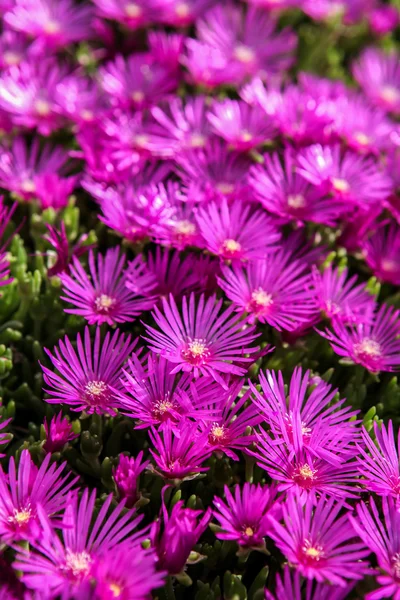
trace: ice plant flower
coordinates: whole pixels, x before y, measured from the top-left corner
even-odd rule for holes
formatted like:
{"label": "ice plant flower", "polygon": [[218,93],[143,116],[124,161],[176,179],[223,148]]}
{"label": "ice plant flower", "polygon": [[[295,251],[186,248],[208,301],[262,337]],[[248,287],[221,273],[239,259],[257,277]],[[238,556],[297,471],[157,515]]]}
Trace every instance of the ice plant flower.
{"label": "ice plant flower", "polygon": [[317,500],[315,507],[312,501],[301,502],[298,496],[290,493],[282,506],[284,526],[272,516],[273,530],[270,535],[291,564],[307,579],[314,579],[318,582],[323,583],[327,581],[333,584],[345,587],[348,579],[361,580],[368,571],[368,563],[362,560],[369,554],[363,543],[357,541],[355,533],[349,518],[349,513],[345,513],[339,516],[344,506],[343,502],[338,502],[323,495]]}
{"label": "ice plant flower", "polygon": [[154,449],[150,448],[150,452],[156,465],[152,467],[154,472],[167,480],[181,481],[196,478],[199,474],[208,470],[208,467],[201,466],[210,455],[212,451],[207,444],[207,435],[199,432],[194,427],[192,422],[187,419],[183,418],[175,425],[169,421],[166,422],[162,430],[158,430],[154,427],[150,428],[149,435]]}
{"label": "ice plant flower", "polygon": [[400,331],[400,312],[382,303],[371,316],[371,320],[367,323],[358,323],[348,327],[336,319],[331,320],[333,331],[318,332],[329,341],[334,351],[347,360],[361,365],[372,373],[383,371],[397,371],[400,367],[400,340],[398,339]]}
{"label": "ice plant flower", "polygon": [[133,30],[142,28],[152,22],[155,16],[155,11],[159,9],[159,0],[94,0],[98,14],[113,21],[114,20]]}
{"label": "ice plant flower", "polygon": [[44,450],[49,453],[59,452],[62,451],[66,444],[80,436],[74,433],[70,421],[59,412],[58,414],[53,417],[50,421],[44,419],[43,426],[46,435],[46,439],[43,445]]}
{"label": "ice plant flower", "polygon": [[390,283],[396,286],[400,285],[400,225],[394,221],[387,223],[383,223],[379,225],[372,235],[364,238],[361,243],[361,248],[366,262],[375,276],[379,279]]}
{"label": "ice plant flower", "polygon": [[175,27],[184,27],[192,24],[198,20],[208,10],[217,2],[214,0],[167,0],[161,10],[161,21],[166,24]]}
{"label": "ice plant flower", "polygon": [[356,506],[357,518],[349,516],[355,531],[369,549],[375,554],[380,571],[376,576],[376,581],[380,584],[380,588],[365,595],[367,600],[378,600],[385,598],[400,599],[400,540],[398,534],[400,526],[400,513],[397,505],[391,497],[382,499],[383,520],[373,498],[369,499],[369,507],[363,501]]}
{"label": "ice plant flower", "polygon": [[90,250],[94,246],[85,244],[87,238],[87,234],[82,234],[75,244],[71,248],[67,236],[65,223],[61,221],[60,230],[58,230],[53,226],[47,224],[48,234],[42,237],[53,247],[56,254],[56,259],[52,266],[48,268],[47,272],[50,278],[64,272],[69,274],[70,270],[70,264],[73,257],[78,258]]}
{"label": "ice plant flower", "polygon": [[86,326],[83,339],[79,333],[76,340],[77,350],[75,350],[67,335],[54,349],[54,354],[45,349],[56,371],[42,365],[43,375],[46,386],[45,391],[50,395],[45,401],[55,404],[68,404],[72,410],[80,411],[84,410],[88,413],[107,414],[115,412],[116,403],[113,396],[116,390],[121,390],[119,380],[121,368],[134,348],[136,342],[132,342],[130,336],[126,336],[118,330],[111,336],[109,331],[102,342],[100,328],[96,329],[94,343],[92,344],[88,327]]}
{"label": "ice plant flower", "polygon": [[311,275],[306,263],[294,260],[292,254],[284,250],[279,250],[274,254],[269,254],[265,258],[251,263],[245,267],[239,267],[233,264],[232,270],[225,265],[221,266],[222,278],[218,278],[219,285],[231,301],[238,312],[247,313],[249,322],[252,323],[257,320],[263,323],[267,323],[278,330],[294,330],[300,325],[309,321],[311,316],[315,313],[316,308],[311,289]]}
{"label": "ice plant flower", "polygon": [[39,468],[34,464],[28,450],[23,450],[21,454],[19,464],[17,468],[13,457],[10,457],[7,476],[0,465],[0,538],[3,543],[11,544],[23,540],[31,542],[40,536],[40,519],[38,515],[38,506],[52,522],[57,523],[61,513],[67,505],[69,491],[74,487],[78,478],[71,478],[69,473],[65,473],[66,462],[58,466],[54,463],[50,464],[51,454],[47,455]]}
{"label": "ice plant flower", "polygon": [[107,251],[104,257],[99,254],[96,261],[93,250],[89,250],[89,262],[90,278],[77,258],[73,258],[70,274],[64,273],[59,274],[62,283],[63,293],[62,299],[75,307],[73,308],[65,308],[65,312],[83,316],[90,325],[106,323],[112,325],[128,321],[133,321],[135,317],[153,306],[154,302],[152,298],[140,298],[125,286],[124,269],[126,260],[124,255],[120,255],[119,248],[114,248]]}
{"label": "ice plant flower", "polygon": [[146,537],[143,531],[135,531],[142,517],[134,517],[134,511],[129,510],[122,514],[125,502],[121,502],[110,512],[110,506],[114,496],[108,495],[95,519],[94,515],[96,491],[90,493],[85,489],[80,499],[75,495],[71,497],[63,515],[60,540],[58,532],[53,528],[42,509],[37,509],[42,534],[34,541],[34,548],[29,553],[22,550],[17,556],[14,567],[22,572],[22,580],[28,588],[54,598],[60,595],[67,598],[76,597],[80,593],[89,592],[92,569],[98,560],[106,553],[116,549],[129,535],[129,541],[125,547],[126,551],[130,550],[133,555],[140,550],[136,546]]}
{"label": "ice plant flower", "polygon": [[313,269],[313,276],[315,299],[323,315],[331,319],[334,318],[345,324],[357,323],[368,320],[373,312],[375,305],[375,299],[365,288],[365,284],[361,283],[357,284],[357,276],[348,277],[348,269],[333,268],[330,264],[322,273],[315,267]]}
{"label": "ice plant flower", "polygon": [[243,72],[242,65],[238,62],[231,62],[229,55],[219,48],[195,39],[189,38],[186,42],[186,55],[183,57],[182,62],[189,72],[189,79],[191,83],[202,86],[210,90],[222,85],[231,84],[240,81],[243,77]]}
{"label": "ice plant flower", "polygon": [[395,54],[385,54],[378,49],[372,48],[367,48],[353,65],[352,69],[354,77],[361,87],[364,93],[371,103],[378,107],[395,114],[400,114],[400,66],[399,57]]}
{"label": "ice plant flower", "polygon": [[[284,568],[283,577],[276,575],[274,595],[266,589],[265,592],[265,600],[280,600],[286,598],[292,600],[302,600],[302,596],[303,582],[301,576],[298,570],[292,571],[287,564]],[[351,583],[345,586],[332,585],[323,583],[314,582],[314,580],[307,580],[305,587],[307,600],[346,600],[355,584]]]}
{"label": "ice plant flower", "polygon": [[280,235],[271,220],[265,212],[258,210],[253,210],[251,206],[239,200],[235,201],[229,205],[226,199],[222,198],[220,202],[211,202],[203,208],[199,207],[196,213],[196,219],[201,234],[204,239],[206,248],[213,254],[224,260],[238,264],[264,258],[267,251],[271,249],[279,239]]}
{"label": "ice plant flower", "polygon": [[128,508],[132,508],[138,499],[140,494],[138,490],[140,474],[147,468],[149,461],[143,461],[143,452],[141,451],[136,458],[120,455],[119,462],[113,471],[113,476],[120,499],[125,499],[126,507]]}
{"label": "ice plant flower", "polygon": [[37,191],[36,196],[40,206],[44,210],[50,207],[57,211],[61,210],[67,206],[70,197],[77,184],[78,176],[73,176],[62,178],[55,174],[45,174],[45,175],[34,177],[34,186]]}
{"label": "ice plant flower", "polygon": [[170,295],[169,301],[162,299],[163,313],[156,306],[153,312],[153,317],[160,331],[146,324],[147,334],[151,337],[145,337],[152,351],[160,354],[175,365],[170,372],[175,373],[180,371],[193,372],[195,377],[202,375],[211,376],[224,385],[220,373],[229,373],[240,376],[245,374],[246,370],[245,365],[255,361],[251,355],[259,350],[259,346],[251,346],[257,336],[254,327],[246,325],[233,314],[234,310],[233,305],[221,313],[222,300],[216,301],[216,297],[212,296],[206,300],[202,294],[197,303],[194,294],[190,294],[189,300],[185,295],[182,304],[182,318],[173,297]]}
{"label": "ice plant flower", "polygon": [[213,515],[218,522],[221,530],[216,533],[216,537],[223,540],[234,540],[241,548],[264,548],[265,538],[272,530],[271,514],[280,519],[280,503],[276,496],[276,489],[271,486],[264,486],[245,483],[242,487],[236,484],[233,495],[228,486],[224,486],[225,502],[219,497],[214,497],[214,506]]}

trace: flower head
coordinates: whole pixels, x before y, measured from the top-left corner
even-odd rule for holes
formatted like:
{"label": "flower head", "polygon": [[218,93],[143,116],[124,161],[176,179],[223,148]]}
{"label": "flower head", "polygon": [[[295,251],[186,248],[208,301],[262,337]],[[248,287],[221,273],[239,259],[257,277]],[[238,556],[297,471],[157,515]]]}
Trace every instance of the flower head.
{"label": "flower head", "polygon": [[353,74],[365,94],[372,104],[389,112],[396,114],[400,114],[400,64],[398,56],[394,54],[385,54],[380,50],[373,48],[367,48],[353,65]]}
{"label": "flower head", "polygon": [[276,489],[270,486],[253,485],[246,482],[241,489],[240,485],[235,485],[234,496],[226,485],[224,489],[226,502],[218,497],[214,498],[214,509],[213,513],[221,529],[216,535],[219,539],[236,541],[240,547],[251,548],[263,547],[264,539],[270,532],[273,527],[269,516],[274,515],[279,519],[280,513],[280,503],[276,498]]}
{"label": "flower head", "polygon": [[92,245],[85,245],[87,238],[87,234],[82,234],[76,243],[71,248],[67,237],[65,223],[61,222],[60,230],[58,230],[53,226],[47,224],[48,233],[43,237],[53,248],[56,254],[56,259],[53,265],[47,271],[49,278],[64,272],[69,274],[71,261],[74,257],[78,258],[92,248]]}
{"label": "flower head", "polygon": [[364,238],[361,242],[362,251],[366,262],[375,276],[382,280],[390,283],[396,286],[400,285],[400,224],[393,222],[386,223],[384,222],[373,232],[371,236]]}
{"label": "flower head", "polygon": [[142,28],[150,23],[154,20],[155,12],[159,8],[160,0],[94,0],[99,15],[118,22],[133,30]]}
{"label": "flower head", "polygon": [[[265,593],[265,600],[279,600],[286,598],[292,600],[302,600],[302,582],[301,575],[297,569],[293,573],[287,564],[284,568],[283,578],[277,574],[275,585],[275,594],[271,594],[266,588]],[[332,585],[328,584],[315,582],[314,580],[307,580],[305,585],[306,591],[306,596],[307,600],[346,600],[348,596],[355,584],[351,583],[345,586]]]}
{"label": "flower head", "polygon": [[136,458],[120,455],[118,466],[114,468],[113,475],[120,499],[125,499],[127,508],[132,508],[139,498],[138,487],[140,474],[145,470],[149,463],[148,460],[142,462],[143,456],[143,452],[141,451]]}
{"label": "flower head", "polygon": [[168,25],[176,27],[184,27],[192,24],[198,20],[208,10],[217,2],[214,0],[168,0],[162,8],[161,17],[162,22]]}
{"label": "flower head", "polygon": [[71,425],[70,421],[59,412],[58,414],[53,417],[50,421],[45,420],[43,424],[46,436],[46,440],[43,446],[44,450],[49,453],[59,452],[62,451],[66,444],[80,436],[75,434]]}
{"label": "flower head", "polygon": [[72,410],[84,410],[88,413],[107,414],[115,411],[116,402],[113,397],[114,391],[122,389],[119,380],[122,366],[135,346],[129,335],[125,337],[117,329],[112,336],[108,331],[102,343],[100,328],[96,329],[94,344],[91,342],[89,330],[86,326],[83,341],[79,333],[76,341],[77,349],[76,351],[67,336],[59,342],[59,346],[54,348],[54,354],[45,349],[57,373],[42,365],[44,380],[47,387],[45,391],[51,396],[45,401],[56,404],[66,404],[71,406]]}

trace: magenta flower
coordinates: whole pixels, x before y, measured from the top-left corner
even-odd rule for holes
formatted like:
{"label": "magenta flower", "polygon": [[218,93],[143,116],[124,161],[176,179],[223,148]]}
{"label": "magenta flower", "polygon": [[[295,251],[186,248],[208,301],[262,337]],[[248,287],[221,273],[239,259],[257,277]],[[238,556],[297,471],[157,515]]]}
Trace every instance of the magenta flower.
{"label": "magenta flower", "polygon": [[170,70],[171,74],[175,74],[180,79],[181,60],[183,56],[185,36],[179,33],[168,33],[164,31],[148,31],[148,42],[150,54],[155,63],[163,66]]}
{"label": "magenta flower", "polygon": [[278,152],[264,155],[264,164],[255,166],[250,169],[249,180],[257,198],[267,211],[281,218],[286,222],[294,221],[302,223],[309,221],[334,226],[337,221],[348,209],[340,200],[327,197],[324,191],[316,188],[295,171],[295,160],[292,150],[288,148],[284,154],[284,162],[282,166]]}
{"label": "magenta flower", "polygon": [[347,327],[335,318],[332,322],[333,331],[318,332],[329,341],[334,351],[348,361],[361,365],[372,373],[383,371],[397,371],[400,364],[400,342],[399,338],[400,328],[399,312],[392,307],[382,304],[371,316],[371,320],[367,323],[358,323],[351,327]]}
{"label": "magenta flower", "polygon": [[183,507],[183,501],[178,501],[173,507],[169,516],[163,497],[161,510],[162,526],[160,521],[154,523],[151,533],[152,544],[156,550],[159,560],[158,565],[160,569],[165,570],[171,575],[177,575],[182,572],[189,558],[190,553],[200,537],[206,529],[211,519],[212,513],[210,508],[206,511],[194,510]]}
{"label": "magenta flower", "polygon": [[314,266],[313,273],[315,299],[322,313],[330,319],[334,318],[345,324],[353,324],[369,320],[375,306],[375,299],[365,288],[365,284],[356,284],[358,277],[355,275],[348,279],[348,269],[333,269],[330,264],[322,273]]}
{"label": "magenta flower", "polygon": [[393,222],[386,223],[384,222],[368,237],[361,242],[362,251],[366,262],[375,276],[379,279],[390,283],[396,286],[400,285],[400,224]]}
{"label": "magenta flower", "polygon": [[75,244],[71,248],[66,234],[65,223],[61,222],[60,231],[50,225],[46,225],[49,233],[42,237],[52,246],[56,254],[56,259],[53,265],[47,271],[49,277],[52,277],[64,272],[68,274],[70,271],[70,265],[71,261],[74,257],[78,258],[93,248],[93,245],[85,245],[88,235],[86,234],[82,234]]}
{"label": "magenta flower", "polygon": [[220,202],[211,202],[206,206],[197,210],[196,217],[200,232],[205,241],[205,247],[213,254],[224,260],[238,264],[259,259],[264,259],[266,253],[279,240],[280,235],[269,217],[263,211],[253,210],[252,206],[236,199],[230,206],[226,199],[222,198]]}
{"label": "magenta flower", "polygon": [[276,128],[273,122],[259,106],[251,106],[242,101],[236,101],[227,99],[218,103],[214,103],[208,114],[208,118],[215,133],[224,140],[235,150],[242,151],[246,151],[272,140],[277,134]]}
{"label": "magenta flower", "polygon": [[113,475],[117,490],[120,498],[125,500],[126,506],[128,508],[132,508],[139,498],[140,494],[138,487],[140,474],[147,468],[149,461],[142,461],[143,457],[143,452],[141,451],[136,458],[120,455],[118,466],[114,468]]}
{"label": "magenta flower", "polygon": [[141,109],[153,105],[168,94],[177,88],[178,80],[175,73],[164,66],[152,60],[152,56],[144,53],[136,53],[125,58],[121,55],[117,55],[113,61],[107,63],[99,69],[100,84],[114,106],[122,108],[130,108]]}
{"label": "magenta flower", "polygon": [[247,313],[250,324],[257,320],[262,323],[266,323],[279,330],[294,330],[300,325],[309,321],[316,309],[311,288],[311,276],[306,263],[293,260],[293,254],[284,250],[279,250],[274,254],[269,255],[265,258],[252,263],[242,269],[234,264],[232,270],[222,264],[221,269],[223,278],[217,278],[220,286],[232,302],[238,312]]}
{"label": "magenta flower", "polygon": [[170,420],[166,421],[163,428],[159,432],[154,426],[149,430],[149,434],[153,447],[149,450],[156,465],[152,468],[154,472],[167,480],[172,480],[177,481],[194,479],[201,473],[207,471],[209,467],[201,467],[212,452],[207,443],[208,438],[206,434],[198,432],[191,421],[181,418],[177,424],[172,424]]}
{"label": "magenta flower", "polygon": [[173,212],[169,218],[154,226],[153,236],[156,242],[164,246],[176,248],[179,250],[183,250],[188,247],[193,246],[201,247],[203,243],[199,230],[195,216],[195,211],[196,203],[190,199],[197,194],[195,189],[192,194],[191,191],[186,198],[178,195],[170,196],[171,204],[171,209]]}
{"label": "magenta flower", "polygon": [[49,453],[59,452],[63,450],[66,444],[80,436],[74,433],[70,422],[67,417],[63,417],[62,412],[57,413],[50,421],[44,420],[43,425],[46,436],[45,442],[43,445],[44,450]]}
{"label": "magenta flower", "polygon": [[10,207],[4,206],[4,198],[0,194],[0,287],[7,285],[13,281],[13,277],[10,277],[9,262],[6,252],[10,239],[6,240],[3,240],[4,235],[14,213],[17,207],[17,203],[15,203]]}
{"label": "magenta flower", "polygon": [[59,97],[59,106],[65,118],[83,128],[92,126],[99,123],[107,112],[109,108],[97,82],[84,76],[79,72],[75,72],[63,79],[58,87]]}
{"label": "magenta flower", "polygon": [[216,4],[216,0],[167,0],[161,10],[161,21],[166,24],[175,27],[184,27],[192,24],[198,20],[209,9]]}
{"label": "magenta flower", "polygon": [[[124,509],[124,502],[119,503],[113,510],[109,511],[113,496],[110,494],[93,520],[97,492],[90,493],[85,489],[80,499],[75,494],[70,499],[62,519],[61,540],[40,506],[38,516],[42,533],[32,543],[35,549],[28,552],[21,550],[17,557],[13,567],[22,572],[22,580],[28,588],[52,598],[58,597],[77,598],[79,593],[89,593],[92,570],[96,563],[107,553],[122,547],[133,556],[142,549],[137,547],[145,536],[145,532],[135,530],[142,517],[133,518],[134,511],[127,511],[121,516]],[[130,540],[119,546],[125,538]]]}
{"label": "magenta flower", "polygon": [[361,580],[368,571],[368,564],[363,560],[369,553],[361,542],[356,541],[356,537],[347,512],[339,516],[345,504],[323,495],[319,498],[315,506],[309,499],[305,504],[294,494],[289,494],[282,506],[284,526],[271,516],[274,530],[269,534],[290,563],[307,579],[314,579],[318,582],[323,583],[327,581],[334,585],[345,586],[348,579]]}
{"label": "magenta flower", "polygon": [[226,485],[224,489],[226,502],[215,495],[214,500],[214,509],[213,514],[222,529],[215,534],[218,539],[236,541],[240,547],[253,549],[263,548],[265,544],[264,538],[269,535],[272,528],[270,517],[274,515],[279,519],[281,514],[280,503],[276,498],[276,489],[269,486],[253,485],[246,482],[242,487],[235,485],[234,496]]}
{"label": "magenta flower", "polygon": [[112,325],[128,321],[133,321],[135,317],[153,306],[155,300],[151,298],[139,298],[125,286],[124,268],[126,259],[124,255],[120,255],[118,247],[107,251],[105,257],[99,254],[96,262],[93,250],[89,250],[89,262],[90,278],[76,257],[72,259],[71,275],[64,273],[59,274],[62,283],[64,296],[60,297],[65,301],[75,306],[71,309],[64,309],[66,313],[76,314],[84,317],[90,325],[106,323]]}
{"label": "magenta flower", "polygon": [[29,41],[24,34],[11,30],[4,30],[0,37],[0,50],[1,54],[0,59],[0,65],[3,70],[13,66],[20,64],[25,58],[31,52],[32,48]]}
{"label": "magenta flower", "polygon": [[40,536],[40,521],[38,510],[40,506],[44,513],[54,523],[58,522],[60,512],[67,506],[69,490],[76,484],[78,477],[71,479],[69,473],[63,474],[66,465],[65,461],[59,466],[55,463],[50,464],[51,454],[47,455],[39,468],[35,467],[28,450],[22,450],[17,470],[13,456],[9,459],[8,474],[7,476],[0,465],[0,538],[3,543],[12,544],[21,540],[32,542]]}
{"label": "magenta flower", "polygon": [[149,25],[154,19],[159,9],[160,1],[158,0],[128,0],[94,0],[99,15],[118,22],[131,29],[138,29]]}
{"label": "magenta flower", "polygon": [[396,445],[393,428],[393,423],[390,419],[387,430],[383,423],[380,427],[374,422],[374,430],[376,442],[372,440],[368,432],[363,428],[362,433],[363,445],[357,445],[359,454],[357,458],[359,465],[359,469],[360,475],[364,478],[363,483],[367,489],[381,496],[391,496],[397,500],[400,500],[400,473],[399,458],[400,436]]}
{"label": "magenta flower", "polygon": [[34,177],[34,186],[37,191],[36,194],[40,206],[43,210],[51,207],[57,211],[61,210],[67,206],[70,197],[77,184],[78,176],[73,176],[62,178],[55,174],[46,174]]}
{"label": "magenta flower", "polygon": [[160,331],[146,324],[145,325],[149,338],[144,338],[149,342],[151,351],[159,353],[169,361],[176,365],[171,372],[175,373],[180,371],[193,372],[196,378],[200,375],[211,376],[217,381],[225,385],[220,373],[230,373],[241,376],[245,374],[246,370],[245,365],[254,362],[252,355],[259,350],[259,346],[251,346],[257,336],[254,327],[249,326],[232,314],[234,310],[233,305],[221,313],[222,300],[216,301],[215,295],[206,300],[203,294],[196,303],[195,297],[192,293],[189,299],[183,298],[182,309],[183,321],[172,295],[168,301],[162,298],[163,313],[155,306],[153,313],[153,317]]}
{"label": "magenta flower", "polygon": [[[0,423],[0,447],[3,446],[7,445],[12,438],[13,437],[11,433],[8,433],[4,431],[3,430],[7,428],[12,419],[8,419]],[[5,454],[0,453],[0,459],[4,458]]]}
{"label": "magenta flower", "polygon": [[223,85],[237,83],[243,78],[243,71],[242,66],[239,62],[231,61],[229,55],[219,48],[195,39],[189,38],[186,42],[186,54],[182,59],[182,64],[186,67],[189,72],[189,81],[194,84],[202,86],[210,90]]}
{"label": "magenta flower", "polygon": [[15,126],[31,129],[37,129],[40,134],[47,136],[64,125],[64,120],[59,102],[58,87],[67,75],[66,66],[60,66],[53,58],[23,62],[3,72],[0,77],[0,108],[8,114]]}
{"label": "magenta flower", "polygon": [[65,174],[68,155],[61,147],[44,144],[41,148],[39,138],[35,137],[29,148],[25,139],[20,136],[14,139],[11,149],[2,149],[0,160],[0,186],[15,194],[24,200],[28,201],[37,198],[41,191],[40,187],[43,176],[48,175],[53,176],[57,175],[61,177]]}
{"label": "magenta flower", "polygon": [[[302,593],[303,583],[300,574],[298,570],[292,572],[287,564],[284,568],[283,578],[279,575],[276,576],[274,595],[265,589],[265,600],[280,600],[284,598],[292,600],[302,600],[303,596]],[[346,600],[354,587],[354,583],[344,586],[334,586],[323,583],[317,583],[312,580],[307,580],[305,587],[307,600]]]}
{"label": "magenta flower", "polygon": [[91,24],[93,13],[92,7],[88,4],[77,4],[72,0],[25,0],[16,0],[15,5],[4,17],[4,21],[13,29],[20,31],[35,39],[34,45],[35,49],[43,53],[52,50],[62,49],[69,44],[87,39],[92,36]]}
{"label": "magenta flower", "polygon": [[45,400],[50,403],[71,405],[72,410],[80,411],[84,410],[88,413],[106,414],[114,412],[116,404],[113,398],[113,391],[122,389],[119,380],[121,369],[127,358],[134,348],[136,343],[131,341],[130,335],[126,336],[117,331],[111,336],[109,331],[101,343],[100,328],[97,328],[93,348],[91,343],[89,330],[86,326],[83,342],[79,333],[77,337],[77,352],[73,347],[67,335],[59,343],[59,347],[54,347],[54,355],[46,349],[56,373],[41,364],[45,383],[49,387],[45,390],[51,397]]}
{"label": "magenta flower", "polygon": [[358,207],[365,210],[372,204],[381,203],[383,199],[390,195],[392,188],[391,181],[384,172],[380,170],[374,159],[362,157],[348,151],[342,154],[340,146],[323,146],[316,144],[300,152],[297,157],[299,173],[307,180],[315,186],[320,187],[326,192],[331,194],[335,200]]}
{"label": "magenta flower", "polygon": [[400,63],[397,54],[385,54],[380,50],[373,48],[367,48],[353,65],[352,69],[354,77],[361,87],[364,93],[371,103],[378,107],[395,114],[400,114]]}
{"label": "magenta flower", "polygon": [[367,10],[368,5],[369,7],[369,0],[302,0],[301,7],[303,11],[313,19],[318,20],[334,20],[340,18],[341,22],[344,19],[346,23],[359,21]]}
{"label": "magenta flower", "polygon": [[371,10],[367,16],[370,27],[372,31],[375,35],[382,36],[394,30],[397,26],[399,22],[399,12],[397,7],[395,6],[383,4],[379,4],[376,8]]}
{"label": "magenta flower", "polygon": [[300,366],[294,370],[288,389],[285,384],[282,373],[267,370],[265,374],[261,371],[259,377],[259,387],[249,381],[250,388],[253,395],[253,402],[258,409],[274,438],[280,443],[284,443],[289,450],[299,453],[305,448],[312,454],[334,464],[340,462],[342,454],[357,453],[353,444],[358,440],[357,422],[353,420],[357,412],[344,405],[345,399],[334,401],[337,391],[320,379],[312,378],[309,370],[303,374]]}

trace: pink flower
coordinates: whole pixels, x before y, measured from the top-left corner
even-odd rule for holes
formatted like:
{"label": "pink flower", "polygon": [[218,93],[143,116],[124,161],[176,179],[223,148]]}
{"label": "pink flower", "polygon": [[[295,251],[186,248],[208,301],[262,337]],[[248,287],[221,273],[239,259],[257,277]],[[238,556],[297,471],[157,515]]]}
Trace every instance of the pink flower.
{"label": "pink flower", "polygon": [[400,224],[393,222],[386,223],[384,222],[373,232],[371,236],[367,237],[361,241],[361,246],[364,257],[367,264],[375,276],[379,279],[390,283],[394,285],[400,285]]}
{"label": "pink flower", "polygon": [[70,421],[60,412],[52,418],[51,421],[45,420],[43,425],[46,435],[46,440],[43,446],[44,450],[49,453],[59,452],[62,451],[66,444],[80,436],[74,433]]}
{"label": "pink flower", "polygon": [[139,498],[140,494],[138,491],[139,479],[140,474],[147,468],[149,461],[142,461],[143,457],[143,452],[140,452],[136,458],[120,455],[118,466],[114,468],[113,475],[120,499],[125,499],[127,509],[128,508],[132,508]]}
{"label": "pink flower", "polygon": [[400,64],[398,56],[394,54],[384,54],[383,52],[373,48],[367,48],[361,55],[357,62],[354,63],[352,68],[354,77],[361,87],[365,95],[374,105],[394,114],[400,114]]}

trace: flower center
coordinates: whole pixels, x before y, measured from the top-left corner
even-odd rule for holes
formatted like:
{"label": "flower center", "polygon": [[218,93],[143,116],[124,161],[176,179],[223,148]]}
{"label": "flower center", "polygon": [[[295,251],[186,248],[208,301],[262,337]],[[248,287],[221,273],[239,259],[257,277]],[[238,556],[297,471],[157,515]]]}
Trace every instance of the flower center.
{"label": "flower center", "polygon": [[97,297],[95,301],[95,305],[96,309],[99,314],[109,314],[109,313],[114,306],[116,302],[117,301],[113,298],[105,294],[101,294],[101,295]]}
{"label": "flower center", "polygon": [[36,112],[39,116],[48,116],[51,112],[51,106],[49,102],[45,100],[41,99],[39,99],[34,103],[34,107]]}
{"label": "flower center", "polygon": [[345,192],[349,191],[350,187],[348,183],[345,179],[339,178],[332,178],[331,181],[332,186],[335,191],[340,192]]}
{"label": "flower center", "polygon": [[182,221],[177,221],[174,226],[175,228],[176,233],[180,234],[181,235],[192,235],[196,233],[196,226],[191,222],[187,220],[180,220]]}
{"label": "flower center", "polygon": [[255,54],[253,50],[249,47],[245,45],[239,45],[235,48],[234,53],[234,58],[235,58],[239,61],[247,64],[253,62],[255,59]]}
{"label": "flower center", "polygon": [[105,382],[101,381],[92,380],[85,385],[84,392],[84,399],[88,405],[93,406],[103,406],[108,404],[110,397],[109,387]]}
{"label": "flower center", "polygon": [[249,142],[253,140],[253,136],[250,132],[246,131],[242,131],[240,135],[240,137],[241,141],[245,142]]}
{"label": "flower center", "polygon": [[308,564],[312,564],[320,561],[320,560],[324,555],[323,548],[317,544],[312,544],[309,540],[305,540],[304,544],[302,547],[302,552]]}
{"label": "flower center", "polygon": [[288,206],[294,209],[304,208],[306,204],[305,197],[301,194],[294,194],[288,196],[287,201]]}
{"label": "flower center", "polygon": [[[144,101],[145,96],[143,92],[139,90],[135,91],[131,94],[131,96],[132,100],[136,103],[140,103]],[[147,140],[147,136],[143,136],[146,137]],[[142,136],[137,136],[140,137]]]}
{"label": "flower center", "polygon": [[169,412],[174,409],[174,404],[167,397],[162,400],[158,401],[154,404],[153,410],[153,414],[156,419],[160,421],[164,421],[170,417]]}
{"label": "flower center", "polygon": [[226,430],[223,425],[221,425],[217,423],[213,423],[213,424],[209,433],[209,443],[213,444],[217,444],[221,443],[225,440],[226,436]]}
{"label": "flower center", "polygon": [[189,145],[193,148],[200,148],[205,146],[206,144],[206,137],[200,134],[196,133],[195,133],[190,136]]}
{"label": "flower center", "polygon": [[36,186],[34,182],[34,181],[27,179],[28,180],[24,180],[21,184],[21,189],[23,192],[30,193],[34,193],[36,190]]}
{"label": "flower center", "polygon": [[226,182],[221,182],[216,185],[216,189],[220,192],[224,194],[229,194],[233,193],[234,189],[235,189],[234,184]]}
{"label": "flower center", "polygon": [[360,145],[365,146],[367,146],[370,142],[370,138],[365,133],[361,132],[357,132],[354,134],[354,138]]}
{"label": "flower center", "polygon": [[43,29],[46,34],[53,35],[59,33],[61,28],[59,23],[58,22],[53,20],[49,20],[45,24]]}
{"label": "flower center", "polygon": [[380,344],[374,340],[370,338],[364,338],[361,342],[354,344],[353,350],[356,358],[362,362],[366,363],[371,370],[379,370],[379,366],[382,355],[382,350]]}
{"label": "flower center", "polygon": [[311,489],[314,485],[315,478],[317,470],[312,469],[306,462],[295,469],[292,476],[294,482],[305,489]]}
{"label": "flower center", "polygon": [[229,238],[224,241],[221,247],[221,253],[227,257],[235,257],[241,252],[242,248],[241,244],[237,241],[233,239]]}
{"label": "flower center", "polygon": [[94,119],[94,115],[93,111],[86,109],[85,109],[80,112],[80,117],[85,121],[91,121]]}
{"label": "flower center", "polygon": [[75,553],[67,550],[65,565],[61,568],[71,574],[75,579],[80,580],[84,579],[89,573],[90,567],[92,560],[89,554],[84,551]]}
{"label": "flower center", "polygon": [[16,65],[20,63],[22,59],[21,55],[20,55],[15,52],[10,51],[6,51],[3,56],[3,59],[5,63],[9,66]]}
{"label": "flower center", "polygon": [[268,293],[264,290],[262,288],[258,288],[260,289],[253,291],[251,296],[252,302],[257,307],[265,308],[271,306],[273,303],[272,295]]}
{"label": "flower center", "polygon": [[133,145],[138,148],[145,148],[148,143],[149,139],[150,138],[146,135],[144,134],[140,134],[133,137]]}
{"label": "flower center", "polygon": [[142,11],[141,7],[134,3],[130,3],[126,5],[124,10],[126,15],[130,18],[138,18],[142,15]]}
{"label": "flower center", "polygon": [[189,16],[191,12],[190,7],[187,3],[183,2],[182,3],[178,3],[175,8],[175,13],[178,17],[183,18],[185,18]]}
{"label": "flower center", "polygon": [[246,536],[251,537],[254,535],[254,530],[250,527],[249,526],[245,528],[244,532]]}
{"label": "flower center", "polygon": [[400,93],[399,90],[392,86],[388,85],[382,88],[380,92],[380,96],[382,100],[383,100],[387,103],[392,105],[398,102],[400,97]]}
{"label": "flower center", "polygon": [[9,517],[8,516],[8,521],[15,524],[20,527],[22,527],[28,523],[32,516],[32,512],[30,507],[29,505],[23,508],[24,509],[18,510],[14,509],[13,515]]}
{"label": "flower center", "polygon": [[182,354],[184,359],[188,362],[195,366],[199,366],[204,364],[210,355],[210,353],[206,345],[206,341],[204,340],[195,338],[195,339],[188,342],[186,349],[183,350]]}
{"label": "flower center", "polygon": [[109,590],[112,594],[114,598],[119,598],[122,592],[123,591],[121,586],[115,583],[111,583],[110,585],[109,583]]}
{"label": "flower center", "polygon": [[387,259],[383,259],[381,262],[381,267],[384,272],[389,273],[396,273],[398,272],[400,268],[400,264],[394,260]]}

